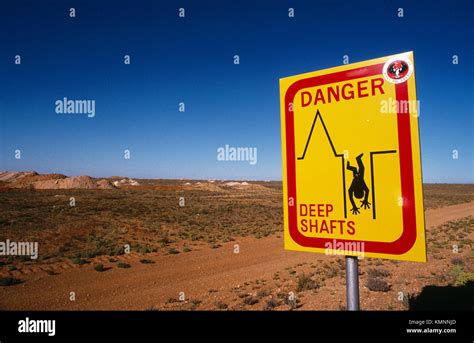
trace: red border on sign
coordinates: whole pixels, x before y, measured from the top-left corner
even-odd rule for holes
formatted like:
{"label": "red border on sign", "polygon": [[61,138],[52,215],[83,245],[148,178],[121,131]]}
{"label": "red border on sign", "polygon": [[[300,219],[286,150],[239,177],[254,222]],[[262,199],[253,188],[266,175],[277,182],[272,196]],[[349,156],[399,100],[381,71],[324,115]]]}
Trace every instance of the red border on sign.
{"label": "red border on sign", "polygon": [[[287,174],[287,188],[288,198],[293,197],[293,206],[288,206],[289,231],[292,238],[296,243],[304,247],[325,248],[325,243],[330,242],[352,243],[353,242],[364,243],[364,252],[371,253],[402,254],[408,251],[414,244],[416,240],[416,217],[414,191],[413,163],[410,122],[410,114],[397,112],[397,117],[401,186],[401,190],[403,201],[402,213],[403,219],[403,231],[401,236],[393,242],[381,242],[313,237],[304,236],[297,230],[297,208],[295,143],[294,120],[294,112],[290,111],[290,103],[292,103],[297,92],[303,89],[333,83],[378,75],[382,75],[383,63],[344,71],[298,80],[289,87],[285,95],[286,152]],[[399,84],[395,84],[396,98],[397,102],[408,100],[408,88],[407,81]]]}

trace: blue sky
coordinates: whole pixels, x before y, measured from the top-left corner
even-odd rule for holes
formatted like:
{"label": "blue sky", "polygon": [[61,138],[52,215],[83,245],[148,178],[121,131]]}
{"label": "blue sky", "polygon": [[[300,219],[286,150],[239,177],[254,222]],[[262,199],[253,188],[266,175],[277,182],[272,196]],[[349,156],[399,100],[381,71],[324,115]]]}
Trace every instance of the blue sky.
{"label": "blue sky", "polygon": [[[20,1],[0,3],[0,75],[2,85],[0,99],[0,170],[31,170],[78,175],[106,176],[115,175],[157,178],[281,179],[281,148],[278,78],[341,65],[343,56],[348,55],[351,63],[411,50],[415,52],[417,91],[421,105],[420,128],[424,182],[473,182],[473,124],[474,108],[473,76],[473,3],[468,1],[261,1],[256,4],[252,1]],[[55,113],[55,100],[64,98],[96,100],[96,115],[93,119],[83,115],[62,115]],[[217,149],[226,145],[258,148],[258,163],[217,161]],[[124,66],[122,57],[128,53],[132,64]],[[126,149],[131,150],[131,160],[125,160],[122,153]],[[179,7],[185,8],[186,18],[178,18]],[[288,18],[288,7],[295,8],[295,18]],[[14,57],[21,54],[22,65],[14,65]],[[16,148],[23,152],[20,160],[13,158]],[[179,102],[184,102],[187,110],[183,113],[178,111]],[[459,55],[459,65],[452,65],[452,55]],[[69,18],[70,7],[76,8],[76,18]],[[397,8],[404,8],[404,18],[397,17]],[[240,55],[240,65],[233,65],[233,57]],[[458,150],[459,159],[452,159],[452,150]]]}

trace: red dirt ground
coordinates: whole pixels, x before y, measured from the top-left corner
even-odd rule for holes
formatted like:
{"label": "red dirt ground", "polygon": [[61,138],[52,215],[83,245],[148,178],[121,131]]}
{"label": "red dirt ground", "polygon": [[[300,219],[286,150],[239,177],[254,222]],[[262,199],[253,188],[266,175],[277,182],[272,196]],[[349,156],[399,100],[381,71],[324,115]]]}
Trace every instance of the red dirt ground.
{"label": "red dirt ground", "polygon": [[[94,259],[94,263],[101,263],[111,268],[103,272],[94,271],[93,264],[78,266],[67,262],[45,263],[10,272],[10,275],[25,280],[22,284],[0,288],[0,309],[45,310],[134,310],[157,309],[252,309],[261,310],[269,298],[295,291],[299,304],[297,308],[305,310],[334,310],[343,309],[345,302],[345,288],[344,271],[342,267],[335,277],[324,278],[319,289],[296,292],[296,276],[313,271],[322,265],[342,266],[342,257],[287,251],[283,249],[283,237],[279,233],[262,239],[247,237],[223,244],[221,248],[212,249],[205,245],[201,248],[187,253],[163,256],[155,253],[140,255],[132,253],[115,258],[128,263],[132,266],[126,269],[117,268],[117,263],[109,261],[110,257],[103,256]],[[448,248],[441,259],[433,258],[428,250],[428,264],[369,259],[360,260],[361,309],[407,309],[397,297],[398,292],[415,294],[428,284],[436,284],[434,276],[448,273],[452,256]],[[425,211],[427,232],[444,223],[474,215],[474,202]],[[388,292],[372,292],[365,287],[366,271],[374,264],[390,272],[389,282],[392,289]],[[243,299],[249,296],[254,297],[259,301],[254,304],[244,304]],[[143,264],[138,261],[144,258],[152,260],[152,264]],[[288,305],[281,303],[275,309],[289,309]],[[240,253],[234,253],[234,244],[239,244]],[[70,292],[75,292],[75,301],[69,300]],[[54,271],[56,275],[48,275],[45,270]],[[459,255],[465,257],[471,252],[466,251]],[[184,295],[184,301],[179,301],[180,295]]]}

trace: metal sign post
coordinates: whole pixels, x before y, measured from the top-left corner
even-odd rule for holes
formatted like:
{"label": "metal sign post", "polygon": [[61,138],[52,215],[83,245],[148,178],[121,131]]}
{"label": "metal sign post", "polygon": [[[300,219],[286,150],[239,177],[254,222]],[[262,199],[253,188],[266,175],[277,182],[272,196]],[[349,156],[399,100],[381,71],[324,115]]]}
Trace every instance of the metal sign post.
{"label": "metal sign post", "polygon": [[360,310],[359,299],[359,287],[358,264],[358,258],[355,256],[346,256],[346,292],[347,306],[347,310],[352,311],[356,311]]}

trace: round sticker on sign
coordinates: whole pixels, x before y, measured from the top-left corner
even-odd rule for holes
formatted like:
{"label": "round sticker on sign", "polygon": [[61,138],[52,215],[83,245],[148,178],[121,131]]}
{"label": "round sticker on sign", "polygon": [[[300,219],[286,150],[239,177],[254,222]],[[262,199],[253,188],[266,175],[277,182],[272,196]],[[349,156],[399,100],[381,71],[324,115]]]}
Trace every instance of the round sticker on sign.
{"label": "round sticker on sign", "polygon": [[383,69],[383,75],[386,80],[391,83],[397,84],[405,82],[409,78],[413,72],[413,66],[410,60],[404,57],[394,57],[386,62]]}

